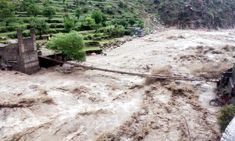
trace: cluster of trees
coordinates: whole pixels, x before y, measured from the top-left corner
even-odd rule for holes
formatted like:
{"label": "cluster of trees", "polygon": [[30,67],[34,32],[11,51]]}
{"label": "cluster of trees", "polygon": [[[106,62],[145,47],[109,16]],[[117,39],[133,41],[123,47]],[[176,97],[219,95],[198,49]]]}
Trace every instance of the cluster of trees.
{"label": "cluster of trees", "polygon": [[34,17],[38,15],[42,15],[46,17],[50,20],[56,13],[56,11],[53,7],[53,6],[50,5],[50,1],[48,0],[44,0],[43,3],[43,7],[39,7],[35,0],[24,0],[22,1],[17,2],[19,3],[15,3],[16,8],[15,10],[19,12],[26,12],[28,16],[34,16]]}
{"label": "cluster of trees", "polygon": [[198,28],[202,27],[211,28],[217,28],[219,27],[224,28],[233,26],[235,22],[235,1],[233,0],[173,0],[175,1],[169,0],[154,0],[154,2],[158,11],[160,18],[166,25],[173,26],[177,25],[183,28],[189,27],[190,28]]}
{"label": "cluster of trees", "polygon": [[48,18],[49,22],[56,13],[56,10],[51,6],[49,0],[44,0],[43,4],[43,8],[40,8],[35,1],[36,0],[27,0],[17,1],[13,2],[8,0],[0,0],[0,22],[5,22],[6,29],[10,29],[8,27],[10,23],[17,23],[18,21],[17,17],[16,16],[17,14],[22,12],[27,14],[27,16],[32,17],[32,18],[29,23],[30,24],[29,27],[31,28],[35,28],[40,37],[45,33],[48,28],[48,26],[45,20],[39,19],[36,16],[40,14]]}
{"label": "cluster of trees", "polygon": [[[111,31],[107,32],[110,36],[121,36],[123,32],[123,27],[126,31],[130,27],[135,26],[139,27],[143,27],[143,21],[136,16],[128,14],[113,14],[117,12],[117,8],[113,7],[108,4],[103,5],[97,4],[95,5],[99,7],[99,11],[98,8],[86,7],[89,2],[82,0],[74,0],[73,3],[63,0],[63,10],[64,15],[61,15],[64,20],[64,31],[69,32],[73,30],[79,31],[84,30],[97,30],[100,28],[107,27],[105,31],[109,30]],[[51,23],[52,18],[56,15],[58,8],[54,7],[55,3],[49,0],[28,0],[14,1],[14,2],[7,0],[0,0],[0,21],[1,23],[5,22],[6,28],[7,30],[10,22],[17,23],[17,16],[22,16],[21,20],[24,20],[24,16],[31,17],[31,18],[27,23],[27,28],[35,28],[40,37],[51,27],[46,23]],[[118,5],[121,8],[125,8],[128,6],[123,1],[119,1]],[[42,16],[46,17],[49,19],[42,18]],[[42,3],[39,6],[38,2]],[[107,7],[110,9],[107,12]],[[105,0],[99,0],[101,2]],[[116,31],[117,35],[114,35]],[[61,2],[61,0],[56,1]]]}
{"label": "cluster of trees", "polygon": [[[84,55],[82,51],[83,41],[82,37],[73,31],[95,30],[94,37],[92,34],[84,37],[90,40],[97,40],[123,36],[125,34],[129,34],[128,29],[134,26],[143,27],[143,21],[137,17],[135,13],[128,11],[128,7],[126,2],[122,0],[112,2],[104,0],[95,0],[93,1],[79,0],[20,0],[8,1],[10,0],[0,0],[0,23],[2,27],[0,29],[1,33],[13,32],[16,28],[20,27],[24,29],[34,28],[41,39],[43,34],[55,34],[61,32],[67,32],[67,34],[61,34],[57,35],[50,40],[47,46],[52,49],[62,51],[66,55],[73,59],[83,60]],[[15,33],[6,36],[10,38],[15,38]],[[28,33],[25,29],[25,36],[28,36]],[[56,15],[57,19],[53,19]],[[5,29],[3,26],[5,22]],[[43,18],[47,16],[47,19]],[[75,48],[71,47],[75,45]],[[57,5],[62,4],[59,6]]]}
{"label": "cluster of trees", "polygon": [[74,16],[65,15],[64,18],[64,24],[66,31],[77,30],[87,30],[98,29],[100,27],[105,26],[105,23],[107,20],[106,16],[101,11],[97,10],[92,11],[91,13],[83,14],[83,16],[81,16],[81,12],[80,9],[77,9],[74,14]]}
{"label": "cluster of trees", "polygon": [[82,13],[80,9],[77,9],[73,17],[69,16],[65,16],[64,19],[64,25],[67,32],[74,30],[78,31],[85,30],[96,30],[97,33],[104,33],[110,36],[111,37],[120,37],[124,35],[124,34],[128,34],[128,28],[131,26],[143,27],[143,21],[139,19],[136,17],[128,17],[124,16],[119,19],[115,18],[112,20],[107,20],[107,18],[105,14],[102,11],[98,10],[94,10],[86,14],[83,14],[81,17],[81,13]]}
{"label": "cluster of trees", "polygon": [[14,6],[10,1],[6,0],[0,0],[0,21],[5,21],[6,25],[8,25],[10,20],[14,15],[14,8],[15,8]]}
{"label": "cluster of trees", "polygon": [[35,17],[40,14],[44,15],[46,17],[50,20],[56,13],[55,9],[51,6],[49,1],[47,0],[44,1],[43,4],[43,8],[39,7],[35,0],[25,0],[13,2],[8,0],[0,0],[0,17],[2,21],[5,21],[10,19],[14,17],[17,13],[18,12],[26,12],[27,14],[27,16],[31,16]]}

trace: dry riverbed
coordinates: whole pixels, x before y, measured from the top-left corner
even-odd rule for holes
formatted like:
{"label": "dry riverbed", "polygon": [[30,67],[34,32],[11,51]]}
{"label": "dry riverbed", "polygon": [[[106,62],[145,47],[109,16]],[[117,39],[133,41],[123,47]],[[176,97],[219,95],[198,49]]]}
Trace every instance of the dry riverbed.
{"label": "dry riverbed", "polygon": [[[39,141],[46,140],[55,141],[60,140],[64,141],[103,140],[147,140],[145,141],[157,140],[161,141],[216,140],[220,135],[217,124],[216,118],[218,114],[218,108],[208,105],[209,101],[215,97],[215,84],[211,82],[199,81],[171,81],[153,82],[146,84],[146,79],[133,76],[109,73],[91,70],[84,71],[78,69],[70,74],[64,74],[60,72],[55,68],[51,68],[46,70],[42,70],[38,73],[30,76],[15,72],[8,72],[4,71],[0,72],[0,141],[7,141],[17,140],[22,141]],[[88,57],[84,64],[110,69],[132,72],[149,73],[166,76],[183,76],[189,78],[216,78],[222,72],[232,66],[235,60],[235,30],[207,31],[199,30],[195,31],[191,30],[183,30],[169,29],[157,33],[133,40],[124,44],[120,47],[106,52],[106,56],[98,55]]]}

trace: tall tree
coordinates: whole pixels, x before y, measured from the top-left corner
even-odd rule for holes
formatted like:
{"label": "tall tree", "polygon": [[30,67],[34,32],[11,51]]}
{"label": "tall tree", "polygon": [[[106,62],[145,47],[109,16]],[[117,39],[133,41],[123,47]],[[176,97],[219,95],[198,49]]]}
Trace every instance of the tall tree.
{"label": "tall tree", "polygon": [[30,25],[31,27],[35,29],[37,34],[39,34],[40,38],[42,38],[42,35],[47,32],[48,28],[49,28],[46,22],[45,21],[45,20],[38,19],[36,18],[32,18]]}
{"label": "tall tree", "polygon": [[0,0],[0,19],[1,21],[5,21],[7,27],[8,25],[10,20],[8,19],[11,19],[14,15],[14,6],[13,2],[11,2],[8,0]]}
{"label": "tall tree", "polygon": [[46,6],[43,10],[43,15],[48,18],[49,22],[52,18],[56,13],[55,9],[54,8],[50,6]]}
{"label": "tall tree", "polygon": [[35,0],[22,0],[19,5],[19,6],[18,10],[23,12],[27,12],[28,16],[38,16],[36,15],[40,14],[40,10],[38,5],[37,4]]}
{"label": "tall tree", "polygon": [[28,15],[31,16],[37,16],[40,12],[40,10],[38,6],[36,5],[38,4],[33,3],[29,5],[28,6],[26,9]]}

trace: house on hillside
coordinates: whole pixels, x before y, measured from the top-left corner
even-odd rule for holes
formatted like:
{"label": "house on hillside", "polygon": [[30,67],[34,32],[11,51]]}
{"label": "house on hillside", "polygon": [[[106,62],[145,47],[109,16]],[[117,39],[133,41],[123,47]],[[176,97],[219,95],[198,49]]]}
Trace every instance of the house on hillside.
{"label": "house on hillside", "polygon": [[40,69],[38,55],[36,47],[36,37],[35,33],[33,29],[30,30],[30,35],[32,35],[28,38],[23,38],[22,31],[19,29],[17,29],[17,39],[15,42],[15,43],[4,44],[0,44],[0,68],[3,69],[10,69],[22,72],[27,74],[31,74],[36,72]]}

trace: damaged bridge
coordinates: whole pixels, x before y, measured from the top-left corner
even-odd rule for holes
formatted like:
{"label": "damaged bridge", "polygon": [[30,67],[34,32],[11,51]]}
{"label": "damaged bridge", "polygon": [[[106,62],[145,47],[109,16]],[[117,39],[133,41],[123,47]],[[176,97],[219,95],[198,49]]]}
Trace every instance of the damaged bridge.
{"label": "damaged bridge", "polygon": [[0,68],[3,69],[10,69],[22,72],[27,74],[31,74],[37,72],[40,68],[39,64],[38,55],[36,47],[36,38],[35,33],[33,29],[30,30],[31,37],[27,38],[23,38],[22,31],[19,29],[17,29],[17,39],[15,43],[6,44],[8,45],[2,44],[0,47]]}

